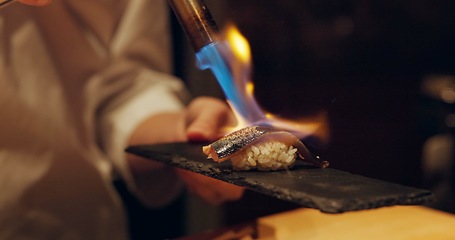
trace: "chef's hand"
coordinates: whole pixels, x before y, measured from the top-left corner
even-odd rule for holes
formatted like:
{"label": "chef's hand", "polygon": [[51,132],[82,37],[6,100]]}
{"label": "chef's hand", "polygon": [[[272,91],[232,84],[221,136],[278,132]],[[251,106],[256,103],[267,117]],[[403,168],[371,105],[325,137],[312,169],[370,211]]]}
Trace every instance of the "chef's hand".
{"label": "chef's hand", "polygon": [[207,202],[213,205],[218,205],[224,202],[229,201],[239,200],[242,196],[245,188],[240,187],[218,180],[199,174],[181,169],[176,168],[175,170],[179,176],[184,182],[186,186],[190,193],[194,194],[202,199]]}
{"label": "chef's hand", "polygon": [[[142,123],[133,133],[128,145],[163,143],[189,141],[213,141],[219,138],[223,133],[222,129],[227,126],[233,126],[235,123],[235,118],[226,103],[218,99],[206,97],[200,97],[191,102],[185,111],[176,113],[165,113],[153,116]],[[218,204],[226,201],[239,199],[243,195],[244,189],[240,187],[236,186],[195,173],[182,170],[174,170],[181,178],[190,191],[209,203]],[[149,186],[153,186],[152,181],[157,181],[153,177],[153,172],[170,168],[160,163],[151,161],[132,155],[128,155],[128,162],[133,176],[139,191],[144,195],[155,191]]]}
{"label": "chef's hand", "polygon": [[48,4],[53,0],[17,0],[17,1],[28,5],[43,6]]}
{"label": "chef's hand", "polygon": [[[224,134],[223,128],[234,125],[236,121],[233,114],[225,103],[219,100],[205,97],[201,97],[193,101],[188,107],[186,113],[186,136],[189,141],[214,141]],[[180,169],[176,169],[181,179],[183,179],[189,191],[195,194],[210,203],[216,205],[226,201],[239,200],[242,196],[245,188],[243,188],[202,175]]]}
{"label": "chef's hand", "polygon": [[229,127],[234,127],[236,123],[235,117],[227,104],[220,100],[208,97],[199,97],[190,103],[186,111],[186,136],[189,141],[214,141],[218,139],[226,133],[224,128]]}

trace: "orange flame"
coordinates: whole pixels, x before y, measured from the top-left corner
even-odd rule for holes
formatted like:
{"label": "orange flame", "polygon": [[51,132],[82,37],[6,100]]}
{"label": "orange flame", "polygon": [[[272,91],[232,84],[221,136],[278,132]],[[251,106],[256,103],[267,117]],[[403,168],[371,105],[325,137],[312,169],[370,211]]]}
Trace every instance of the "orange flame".
{"label": "orange flame", "polygon": [[232,52],[233,54],[240,62],[249,64],[251,61],[251,55],[250,46],[247,40],[246,39],[239,31],[234,25],[229,24],[225,30],[226,34],[226,39],[232,48]]}
{"label": "orange flame", "polygon": [[251,119],[245,119],[241,114],[237,112],[235,107],[227,100],[235,114],[237,121],[237,126],[225,130],[229,132],[253,125],[268,125],[294,133],[297,137],[302,138],[306,137],[310,135],[315,135],[322,140],[327,140],[328,136],[327,117],[325,113],[321,113],[309,118],[292,120],[279,117],[271,113],[266,112],[258,105],[254,96],[254,84],[252,83],[250,74],[252,69],[251,58],[251,52],[249,44],[246,39],[234,25],[229,25],[225,28],[223,36],[226,42],[228,43],[230,52],[225,57],[229,63],[233,79],[235,83],[237,92],[243,96],[244,101],[242,104],[246,105],[250,110],[256,112]]}

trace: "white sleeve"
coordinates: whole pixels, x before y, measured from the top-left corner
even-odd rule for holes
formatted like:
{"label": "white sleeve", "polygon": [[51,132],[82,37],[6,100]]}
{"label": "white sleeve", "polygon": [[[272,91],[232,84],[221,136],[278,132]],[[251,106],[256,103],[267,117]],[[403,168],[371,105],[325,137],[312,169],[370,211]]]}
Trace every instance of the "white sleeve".
{"label": "white sleeve", "polygon": [[[185,99],[187,98],[184,86],[181,81],[169,75],[146,69],[142,69],[122,76],[127,85],[115,83],[103,86],[109,89],[111,95],[107,104],[98,112],[98,124],[99,144],[111,161],[116,171],[127,184],[132,191],[148,205],[156,206],[161,205],[173,198],[179,189],[179,183],[174,173],[169,170],[161,170],[151,173],[156,176],[157,189],[161,188],[165,186],[166,191],[156,191],[162,196],[152,199],[160,199],[159,202],[150,202],[149,199],[145,199],[135,191],[135,187],[126,159],[125,149],[130,135],[139,124],[147,118],[158,113],[180,111],[184,106]],[[120,80],[115,80],[120,83]]]}
{"label": "white sleeve", "polygon": [[[22,8],[26,13],[15,15],[22,30],[12,37],[16,38],[30,32],[45,44],[43,49],[32,47],[39,43],[36,39],[22,38],[32,50],[41,50],[40,54],[49,54],[49,67],[43,75],[47,80],[54,76],[56,86],[61,87],[65,109],[61,109],[66,121],[77,131],[81,139],[81,151],[98,156],[90,159],[106,180],[110,181],[112,167],[126,182],[134,193],[134,183],[126,159],[124,151],[130,135],[137,125],[147,117],[161,112],[178,111],[183,108],[186,92],[182,82],[170,75],[172,71],[171,43],[168,5],[165,0],[136,0],[132,1],[114,0],[95,0],[91,1],[69,0],[60,0],[42,8],[30,8],[19,5],[14,7]],[[35,69],[43,69],[44,57],[34,61],[28,58],[21,58],[22,62],[30,64],[31,68],[20,68],[21,72],[27,73],[27,78],[39,80],[41,75],[32,74]],[[167,185],[171,189],[176,189],[178,181],[172,174],[164,172],[153,173],[159,181],[157,185]],[[172,194],[167,191],[161,191],[162,199],[169,199]]]}
{"label": "white sleeve", "polygon": [[[178,111],[182,110],[188,97],[184,84],[178,79],[169,74],[171,70],[171,49],[170,28],[168,20],[169,11],[166,1],[135,0],[129,1],[110,42],[107,54],[111,60],[104,70],[99,72],[90,79],[88,87],[89,95],[95,96],[93,105],[97,107],[95,116],[98,142],[111,161],[116,171],[126,182],[132,192],[135,192],[135,187],[126,159],[125,149],[130,136],[134,129],[144,120],[152,115],[157,113]],[[173,197],[178,189],[179,182],[176,176],[168,170],[153,173],[157,180],[157,187],[167,186],[167,190],[157,193],[162,195],[159,203],[151,203],[143,199],[148,205],[160,205]]]}

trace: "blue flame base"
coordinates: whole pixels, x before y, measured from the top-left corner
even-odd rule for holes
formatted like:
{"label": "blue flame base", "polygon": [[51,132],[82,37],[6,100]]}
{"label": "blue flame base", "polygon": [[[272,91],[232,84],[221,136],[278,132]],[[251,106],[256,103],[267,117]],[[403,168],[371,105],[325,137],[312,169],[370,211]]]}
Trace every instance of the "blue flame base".
{"label": "blue flame base", "polygon": [[[238,88],[246,86],[237,86],[235,82],[228,62],[221,52],[229,52],[229,47],[227,43],[221,41],[212,43],[202,48],[200,51],[196,53],[196,58],[198,66],[201,70],[210,69],[218,81],[226,97],[236,112],[247,122],[251,123],[260,120],[263,115],[257,106],[252,106],[248,103],[245,95],[241,94],[243,92]],[[252,104],[254,105],[257,103],[253,102]]]}

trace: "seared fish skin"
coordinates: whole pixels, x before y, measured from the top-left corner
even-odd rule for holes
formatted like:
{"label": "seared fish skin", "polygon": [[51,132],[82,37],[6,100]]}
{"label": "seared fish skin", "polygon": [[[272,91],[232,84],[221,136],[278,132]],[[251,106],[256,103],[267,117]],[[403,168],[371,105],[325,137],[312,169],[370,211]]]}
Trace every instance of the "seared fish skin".
{"label": "seared fish skin", "polygon": [[250,126],[228,134],[211,144],[203,147],[203,152],[210,158],[217,162],[222,162],[240,153],[245,149],[259,142],[272,141],[284,142],[287,145],[297,147],[299,157],[317,166],[324,168],[328,167],[328,161],[322,161],[318,158],[313,157],[312,155],[303,143],[294,135],[288,132],[261,126]]}
{"label": "seared fish skin", "polygon": [[216,141],[210,145],[213,148],[219,159],[224,159],[229,157],[238,151],[241,150],[255,141],[261,136],[274,129],[258,126],[253,126],[251,127],[247,127],[234,132],[227,135]]}

